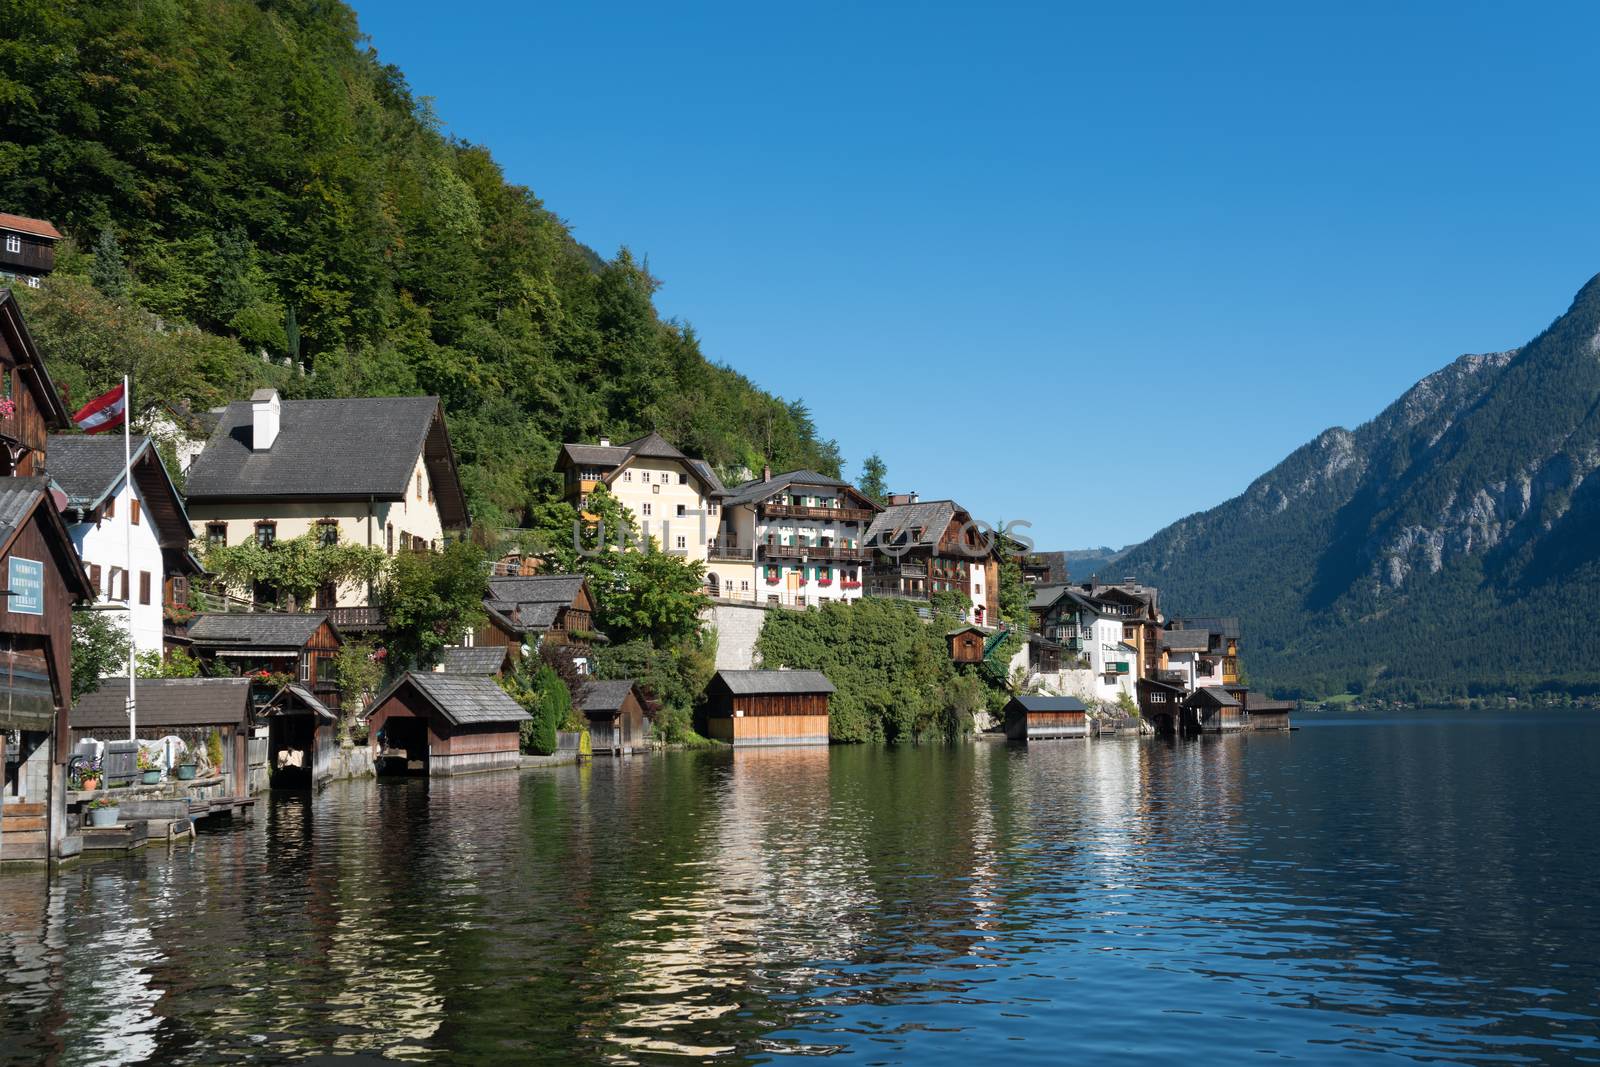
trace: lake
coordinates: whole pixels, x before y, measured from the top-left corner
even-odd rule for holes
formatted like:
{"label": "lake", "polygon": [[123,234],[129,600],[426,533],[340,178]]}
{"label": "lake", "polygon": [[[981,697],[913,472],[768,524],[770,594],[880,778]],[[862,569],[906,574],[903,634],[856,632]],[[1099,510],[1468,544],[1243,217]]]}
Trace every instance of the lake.
{"label": "lake", "polygon": [[202,832],[195,846],[0,880],[0,1060],[70,1064],[284,1062],[315,1056],[422,1062],[757,1060],[832,1053],[868,1062],[930,1063],[1291,1059],[1314,1063],[1396,1058],[1510,1062],[1600,1062],[1600,852],[1594,831],[1600,714],[1425,713],[1301,715],[1292,734],[947,747],[683,752],[449,781],[339,782],[319,794],[264,797],[254,824]]}

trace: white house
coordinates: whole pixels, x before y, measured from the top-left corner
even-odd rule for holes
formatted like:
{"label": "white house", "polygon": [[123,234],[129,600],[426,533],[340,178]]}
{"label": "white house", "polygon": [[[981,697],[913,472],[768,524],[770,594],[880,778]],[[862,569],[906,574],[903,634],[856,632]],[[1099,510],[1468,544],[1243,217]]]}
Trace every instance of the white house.
{"label": "white house", "polygon": [[64,496],[63,518],[102,604],[125,605],[128,611],[114,614],[128,628],[136,652],[163,654],[168,647],[187,643],[183,633],[189,598],[188,581],[201,570],[190,551],[190,526],[183,502],[151,438],[140,436],[131,440],[133,485],[126,484],[123,439],[119,433],[100,435],[58,435],[50,437],[48,475]]}
{"label": "white house", "polygon": [[557,457],[557,470],[563,474],[566,498],[582,511],[590,494],[603,485],[632,515],[641,537],[654,538],[662,551],[705,563],[709,544],[721,520],[720,507],[726,490],[707,462],[687,456],[655,432],[616,446],[606,437],[597,444],[565,443]]}
{"label": "white house", "polygon": [[[1044,685],[1088,699],[1115,702],[1124,694],[1135,698],[1137,681],[1142,675],[1139,649],[1127,640],[1130,617],[1125,606],[1066,585],[1037,586],[1030,608],[1035,618],[1037,635],[1043,641],[1031,643],[1032,669]],[[1049,650],[1048,658],[1041,656],[1042,650]]]}

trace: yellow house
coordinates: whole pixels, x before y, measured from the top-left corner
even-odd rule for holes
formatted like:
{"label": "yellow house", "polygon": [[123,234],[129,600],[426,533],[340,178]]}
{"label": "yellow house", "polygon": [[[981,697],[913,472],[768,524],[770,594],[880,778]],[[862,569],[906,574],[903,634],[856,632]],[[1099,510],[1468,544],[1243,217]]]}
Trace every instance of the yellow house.
{"label": "yellow house", "polygon": [[[273,389],[260,389],[248,400],[223,409],[216,429],[188,470],[185,490],[193,529],[206,545],[237,544],[251,538],[264,545],[314,532],[351,543],[382,547],[387,552],[437,547],[447,532],[464,530],[470,521],[440,401],[436,396],[283,401]],[[378,625],[369,587],[354,584],[318,591],[316,607],[331,610],[336,625],[344,631]]]}
{"label": "yellow house", "polygon": [[[642,536],[656,537],[661,550],[703,562],[707,561],[709,542],[715,538],[725,489],[706,461],[689,458],[655,432],[618,446],[603,437],[598,444],[564,443],[557,459],[557,469],[564,474],[565,497],[581,509],[586,505],[589,494],[602,485],[631,512]],[[613,540],[613,532],[607,531],[607,541]]]}

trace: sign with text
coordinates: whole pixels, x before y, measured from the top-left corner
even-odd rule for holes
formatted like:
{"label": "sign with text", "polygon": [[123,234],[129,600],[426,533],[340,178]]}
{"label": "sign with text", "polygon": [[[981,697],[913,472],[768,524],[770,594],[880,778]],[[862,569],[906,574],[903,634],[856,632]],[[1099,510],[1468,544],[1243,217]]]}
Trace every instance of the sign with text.
{"label": "sign with text", "polygon": [[44,612],[44,567],[42,561],[13,556],[8,559],[8,610],[14,613],[43,616]]}

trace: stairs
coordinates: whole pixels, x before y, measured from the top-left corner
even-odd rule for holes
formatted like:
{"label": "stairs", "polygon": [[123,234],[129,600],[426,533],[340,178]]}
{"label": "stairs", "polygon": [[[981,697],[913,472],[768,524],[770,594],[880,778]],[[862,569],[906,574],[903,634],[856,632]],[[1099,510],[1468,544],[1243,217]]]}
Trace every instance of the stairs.
{"label": "stairs", "polygon": [[7,801],[0,810],[0,860],[47,860],[49,847],[48,834],[48,815],[45,804],[14,801]]}

